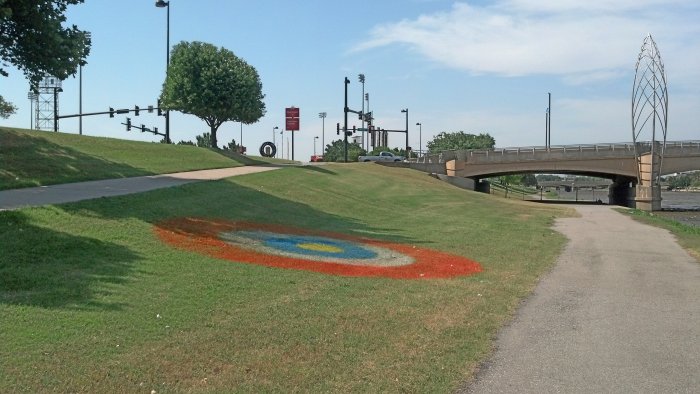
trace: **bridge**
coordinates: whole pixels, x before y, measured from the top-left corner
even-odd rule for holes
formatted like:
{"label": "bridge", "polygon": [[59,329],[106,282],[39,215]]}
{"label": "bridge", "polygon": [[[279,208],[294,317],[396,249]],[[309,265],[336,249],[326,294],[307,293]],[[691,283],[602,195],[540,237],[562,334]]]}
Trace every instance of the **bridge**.
{"label": "bridge", "polygon": [[[661,209],[661,189],[659,184],[653,184],[658,175],[664,175],[700,169],[700,141],[667,141],[664,150],[663,163],[652,162],[653,151],[659,152],[662,148],[658,142],[653,145],[649,142],[559,146],[510,148],[487,150],[463,150],[445,151],[435,155],[426,155],[417,162],[408,164],[412,168],[437,174],[447,181],[472,190],[488,191],[488,183],[481,181],[486,178],[509,174],[532,173],[573,174],[592,176],[610,179],[612,183],[609,188],[609,203],[637,208],[649,211]],[[635,154],[635,148],[640,156],[638,160]]]}

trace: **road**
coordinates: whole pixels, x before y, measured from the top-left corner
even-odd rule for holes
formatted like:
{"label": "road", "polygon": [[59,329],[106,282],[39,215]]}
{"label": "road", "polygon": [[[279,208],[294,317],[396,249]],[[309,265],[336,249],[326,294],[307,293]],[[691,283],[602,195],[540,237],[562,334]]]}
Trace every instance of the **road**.
{"label": "road", "polygon": [[192,182],[222,179],[228,177],[278,169],[280,167],[266,166],[243,166],[239,167],[194,171],[157,175],[73,183],[0,191],[0,210],[9,210],[42,205],[64,203],[96,198],[122,195],[142,192],[162,188],[176,186]]}
{"label": "road", "polygon": [[693,393],[700,392],[700,264],[685,252],[667,231],[639,223],[607,206],[576,206],[582,217],[557,220],[555,228],[571,239],[552,271],[543,277],[530,298],[524,302],[511,324],[504,328],[499,334],[494,355],[483,365],[474,382],[461,389],[460,393]]}

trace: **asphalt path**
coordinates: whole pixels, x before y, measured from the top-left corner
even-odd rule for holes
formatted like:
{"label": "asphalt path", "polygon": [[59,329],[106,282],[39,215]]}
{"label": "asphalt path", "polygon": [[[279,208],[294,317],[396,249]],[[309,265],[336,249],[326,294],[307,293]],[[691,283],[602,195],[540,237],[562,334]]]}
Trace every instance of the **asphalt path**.
{"label": "asphalt path", "polygon": [[228,177],[278,169],[280,167],[268,166],[243,166],[239,167],[194,171],[148,176],[82,182],[0,191],[0,210],[10,210],[29,207],[78,201],[102,197],[116,196],[142,192],[200,181],[223,179]]}
{"label": "asphalt path", "polygon": [[522,304],[513,321],[499,333],[494,354],[481,368],[473,382],[458,392],[467,393],[700,393],[700,264],[684,251],[668,231],[639,223],[607,206],[575,206],[581,217],[556,220],[555,229],[568,237],[570,241],[552,271],[542,278],[531,297]]}

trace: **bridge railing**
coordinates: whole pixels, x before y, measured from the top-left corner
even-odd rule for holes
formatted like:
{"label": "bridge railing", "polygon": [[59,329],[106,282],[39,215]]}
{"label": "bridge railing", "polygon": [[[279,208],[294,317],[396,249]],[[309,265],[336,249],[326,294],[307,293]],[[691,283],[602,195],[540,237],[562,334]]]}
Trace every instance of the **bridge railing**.
{"label": "bridge railing", "polygon": [[[418,162],[427,163],[444,163],[450,160],[460,160],[473,164],[495,162],[511,162],[535,160],[539,161],[548,160],[573,159],[604,158],[614,158],[635,157],[635,147],[633,143],[607,143],[605,144],[586,144],[553,146],[547,147],[541,146],[502,148],[487,150],[452,150],[444,151],[438,154],[428,154],[420,158]],[[694,140],[690,141],[667,141],[665,150],[667,154],[700,153],[700,141]],[[640,142],[636,144],[640,153],[645,153],[651,151],[651,142]]]}

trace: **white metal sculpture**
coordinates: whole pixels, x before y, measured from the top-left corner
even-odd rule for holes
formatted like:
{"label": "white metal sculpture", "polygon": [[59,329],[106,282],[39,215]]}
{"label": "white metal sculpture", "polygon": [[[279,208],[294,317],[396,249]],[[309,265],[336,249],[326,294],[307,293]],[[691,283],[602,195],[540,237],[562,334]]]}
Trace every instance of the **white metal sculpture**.
{"label": "white metal sculpture", "polygon": [[[638,184],[644,184],[650,182],[649,186],[660,184],[660,176],[667,136],[668,100],[667,81],[663,63],[658,48],[650,33],[644,40],[637,61],[635,71],[635,77],[632,94],[632,124],[633,140],[635,144],[635,154],[638,165]],[[645,167],[642,162],[642,156],[649,156],[645,161],[646,167],[649,168],[649,178],[645,177],[641,169]],[[657,140],[662,136],[662,141]]]}

